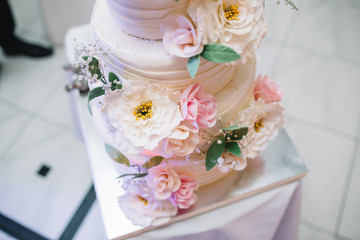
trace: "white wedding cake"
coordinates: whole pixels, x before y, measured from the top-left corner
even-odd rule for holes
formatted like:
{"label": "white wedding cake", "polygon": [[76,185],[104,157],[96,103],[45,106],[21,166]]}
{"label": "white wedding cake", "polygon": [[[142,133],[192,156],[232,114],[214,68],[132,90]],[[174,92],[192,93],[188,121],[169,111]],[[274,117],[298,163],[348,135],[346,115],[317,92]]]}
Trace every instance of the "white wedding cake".
{"label": "white wedding cake", "polygon": [[231,171],[243,171],[249,161],[266,148],[268,142],[276,137],[284,122],[283,108],[280,103],[282,95],[281,86],[265,76],[256,76],[256,59],[254,53],[267,33],[267,24],[265,19],[264,0],[97,0],[91,22],[92,31],[96,44],[92,49],[82,49],[78,55],[82,57],[78,64],[89,81],[89,108],[95,123],[102,136],[109,156],[119,164],[120,177],[126,179],[122,187],[126,192],[119,200],[119,205],[134,224],[148,226],[159,220],[163,221],[177,214],[178,210],[189,208],[197,202],[196,190],[200,187],[210,184],[224,177]]}

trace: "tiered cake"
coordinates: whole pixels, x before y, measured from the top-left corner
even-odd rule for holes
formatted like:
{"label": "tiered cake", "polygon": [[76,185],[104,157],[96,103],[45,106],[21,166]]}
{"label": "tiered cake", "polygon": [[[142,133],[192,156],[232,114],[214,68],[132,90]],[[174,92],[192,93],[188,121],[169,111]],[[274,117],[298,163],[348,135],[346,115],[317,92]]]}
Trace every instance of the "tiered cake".
{"label": "tiered cake", "polygon": [[280,104],[281,96],[281,87],[266,76],[255,78],[256,60],[254,52],[267,32],[263,0],[98,0],[95,6],[92,19],[92,31],[97,46],[94,55],[82,57],[83,71],[88,78],[90,87],[89,101],[94,121],[104,139],[108,153],[119,165],[121,177],[125,179],[123,187],[126,192],[119,200],[119,205],[135,224],[147,226],[158,220],[163,220],[175,215],[178,209],[184,209],[196,204],[196,190],[200,187],[213,183],[233,170],[239,171],[245,169],[247,163],[266,147],[268,141],[274,138],[284,123],[283,110]]}

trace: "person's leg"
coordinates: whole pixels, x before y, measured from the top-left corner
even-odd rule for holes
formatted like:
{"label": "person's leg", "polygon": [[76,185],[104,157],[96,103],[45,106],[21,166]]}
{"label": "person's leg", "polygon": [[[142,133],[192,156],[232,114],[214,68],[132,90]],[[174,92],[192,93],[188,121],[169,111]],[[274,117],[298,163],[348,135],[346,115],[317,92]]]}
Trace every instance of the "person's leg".
{"label": "person's leg", "polygon": [[8,45],[14,38],[15,21],[14,20],[9,4],[7,0],[0,0],[0,30],[1,28],[0,35],[0,45]]}
{"label": "person's leg", "polygon": [[42,57],[47,56],[52,54],[52,48],[46,48],[36,45],[25,42],[14,35],[14,31],[15,27],[15,23],[9,4],[7,0],[0,0],[0,45],[3,49],[6,55],[24,55],[32,57]]}

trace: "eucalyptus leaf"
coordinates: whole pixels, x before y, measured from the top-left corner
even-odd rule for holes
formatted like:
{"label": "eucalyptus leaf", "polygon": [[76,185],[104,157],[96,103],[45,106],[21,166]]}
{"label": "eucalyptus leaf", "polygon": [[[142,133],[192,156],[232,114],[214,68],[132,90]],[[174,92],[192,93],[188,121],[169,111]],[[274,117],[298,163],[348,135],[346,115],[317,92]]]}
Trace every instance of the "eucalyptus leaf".
{"label": "eucalyptus leaf", "polygon": [[220,137],[219,139],[215,140],[209,148],[206,157],[206,170],[208,171],[212,169],[217,163],[218,158],[222,155],[223,151],[224,151],[226,142],[225,137]]}
{"label": "eucalyptus leaf", "polygon": [[241,57],[236,51],[231,48],[224,45],[216,44],[217,43],[212,43],[210,44],[206,44],[203,51],[200,55],[209,61],[217,63],[225,63],[234,61],[240,59]]}
{"label": "eucalyptus leaf", "polygon": [[111,72],[109,72],[108,76],[109,82],[113,83],[115,80],[118,81],[119,81],[119,79],[116,75],[115,73]]}
{"label": "eucalyptus leaf", "polygon": [[122,84],[118,83],[116,83],[116,89],[122,89]]}
{"label": "eucalyptus leaf", "polygon": [[188,71],[192,78],[194,78],[198,70],[200,63],[200,55],[195,55],[197,56],[190,57],[188,61],[187,66]]}
{"label": "eucalyptus leaf", "polygon": [[135,176],[128,180],[128,181],[138,178],[144,177],[148,175],[148,173],[144,173],[142,174],[136,174]]}
{"label": "eucalyptus leaf", "polygon": [[92,113],[90,105],[90,101],[97,97],[101,96],[105,94],[105,90],[102,89],[102,87],[97,87],[93,89],[89,92],[88,97],[88,109],[91,115],[92,115]]}
{"label": "eucalyptus leaf", "polygon": [[153,157],[145,163],[143,165],[144,168],[149,169],[153,167],[158,166],[164,158],[165,157],[160,156],[156,156],[154,157]]}
{"label": "eucalyptus leaf", "polygon": [[240,140],[245,136],[246,136],[248,132],[248,128],[246,127],[241,127],[241,128],[231,131],[229,135],[228,133],[228,138],[229,136],[231,140]]}
{"label": "eucalyptus leaf", "polygon": [[110,158],[117,162],[121,164],[123,164],[127,166],[130,166],[130,163],[128,159],[122,153],[112,146],[108,144],[105,144],[105,147],[106,151]]}
{"label": "eucalyptus leaf", "polygon": [[226,131],[236,130],[240,128],[238,125],[234,125],[224,128],[222,129]]}
{"label": "eucalyptus leaf", "polygon": [[83,56],[82,58],[87,61],[89,57],[90,58],[92,59],[90,63],[88,64],[89,66],[89,70],[92,76],[95,76],[93,75],[97,74],[97,79],[101,79],[102,78],[102,74],[100,68],[99,62],[97,58],[89,56]]}
{"label": "eucalyptus leaf", "polygon": [[238,144],[237,142],[228,142],[227,144],[226,142],[225,149],[228,151],[232,154],[237,156],[240,157],[241,157],[241,149]]}

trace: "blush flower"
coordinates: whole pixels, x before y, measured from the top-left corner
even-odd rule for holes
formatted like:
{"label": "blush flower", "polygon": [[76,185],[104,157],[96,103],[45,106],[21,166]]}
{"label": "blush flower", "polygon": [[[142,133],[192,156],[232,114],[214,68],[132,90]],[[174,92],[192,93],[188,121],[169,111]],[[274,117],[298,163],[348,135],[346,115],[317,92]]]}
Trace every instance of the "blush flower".
{"label": "blush flower", "polygon": [[172,193],[176,191],[180,188],[181,184],[181,181],[178,174],[177,173],[174,169],[168,166],[160,165],[159,166],[153,167],[148,171],[148,175],[146,178],[146,183],[154,192],[154,196],[159,199],[165,199],[169,198],[172,194]]}
{"label": "blush flower", "polygon": [[268,28],[265,18],[264,7],[264,0],[235,0],[231,1],[215,0],[190,0],[188,12],[198,29],[203,29],[206,41],[211,42],[219,43],[230,47],[240,54],[241,56],[240,62],[245,63],[252,51],[258,48],[262,40],[266,35]]}
{"label": "blush flower", "polygon": [[199,186],[195,178],[182,174],[181,176],[180,174],[181,185],[179,189],[171,195],[170,201],[176,206],[181,209],[186,209],[193,205],[196,201],[197,199],[197,195],[193,192],[199,188]]}
{"label": "blush flower", "polygon": [[178,14],[170,14],[164,18],[160,26],[160,29],[163,35],[163,45],[165,49],[169,54],[184,58],[192,57],[201,53],[203,49],[203,45],[201,42],[201,36],[198,32],[194,27],[191,21],[186,17],[182,15]]}
{"label": "blush flower", "polygon": [[259,98],[263,99],[266,103],[276,102],[280,102],[282,98],[282,88],[281,84],[273,81],[266,75],[263,78],[260,74],[256,79],[255,83],[254,94],[255,100],[258,100]]}
{"label": "blush flower", "polygon": [[123,211],[126,216],[133,224],[145,227],[149,226],[163,223],[168,222],[171,218],[177,214],[177,208],[168,199],[162,200],[155,198],[155,197],[152,191],[146,190],[147,188],[146,183],[141,180],[135,182],[133,187],[127,190],[125,194],[118,198],[118,202],[119,206]]}
{"label": "blush flower", "polygon": [[217,105],[217,100],[214,96],[210,94],[206,94],[204,89],[201,85],[197,83],[190,86],[183,91],[180,103],[181,105],[181,112],[184,119],[190,122],[197,128],[209,128],[213,127],[216,123]]}
{"label": "blush flower", "polygon": [[199,143],[199,136],[197,135],[197,131],[188,121],[183,121],[180,125],[174,128],[172,132],[168,137],[161,141],[159,145],[156,150],[161,156],[170,157],[174,155],[181,156],[185,156],[191,154]]}

